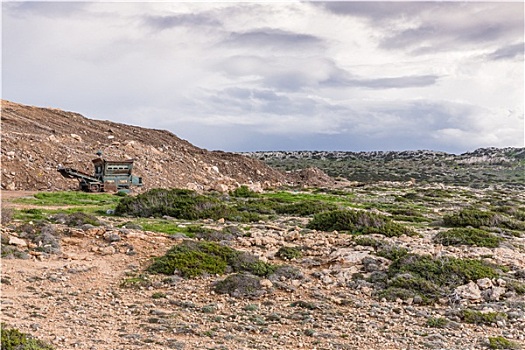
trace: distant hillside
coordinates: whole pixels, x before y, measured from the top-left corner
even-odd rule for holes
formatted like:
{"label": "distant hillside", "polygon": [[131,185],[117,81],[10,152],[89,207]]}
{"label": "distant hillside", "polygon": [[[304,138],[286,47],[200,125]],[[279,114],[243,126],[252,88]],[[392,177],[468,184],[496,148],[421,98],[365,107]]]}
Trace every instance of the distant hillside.
{"label": "distant hillside", "polygon": [[143,177],[144,189],[162,187],[177,187],[204,190],[215,189],[223,191],[245,184],[257,187],[276,186],[285,183],[288,179],[282,173],[269,167],[260,161],[237,154],[222,152],[212,152],[199,148],[167,131],[149,129],[106,121],[92,120],[79,114],[50,108],[40,108],[2,101],[1,112],[1,134],[2,190],[59,190],[79,187],[77,181],[63,178],[56,170],[59,164],[93,174],[92,159],[96,158],[95,152],[101,150],[107,160],[135,159],[135,174]]}
{"label": "distant hillside", "polygon": [[325,151],[263,152],[243,153],[257,159],[262,160],[271,166],[284,171],[294,170],[312,166],[318,167],[332,177],[339,177],[354,181],[365,182],[388,181],[402,181],[435,182],[476,187],[486,187],[494,184],[525,187],[525,148],[484,148],[459,155],[431,151],[373,152],[333,152]]}

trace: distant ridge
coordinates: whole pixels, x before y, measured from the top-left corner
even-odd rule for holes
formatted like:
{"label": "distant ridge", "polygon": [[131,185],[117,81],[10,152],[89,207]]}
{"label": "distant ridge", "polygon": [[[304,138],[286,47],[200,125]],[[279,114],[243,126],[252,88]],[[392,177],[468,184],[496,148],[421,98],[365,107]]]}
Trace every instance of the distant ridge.
{"label": "distant ridge", "polygon": [[525,148],[499,148],[492,147],[478,149],[458,155],[451,154],[444,152],[423,150],[411,151],[381,151],[359,152],[333,151],[274,151],[241,153],[255,159],[259,159],[280,170],[287,171],[313,166],[317,167],[333,177],[340,177],[352,181],[366,182],[389,181],[420,181],[478,187],[487,187],[493,185],[501,185],[525,187]]}

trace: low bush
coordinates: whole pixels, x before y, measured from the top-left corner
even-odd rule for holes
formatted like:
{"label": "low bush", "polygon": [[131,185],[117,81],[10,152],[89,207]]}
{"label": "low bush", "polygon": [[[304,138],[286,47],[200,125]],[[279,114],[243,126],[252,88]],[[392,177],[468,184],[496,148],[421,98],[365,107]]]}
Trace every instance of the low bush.
{"label": "low bush", "polygon": [[233,197],[250,198],[252,198],[259,197],[258,193],[255,192],[249,189],[246,185],[243,185],[239,187],[232,191],[230,191],[230,195]]}
{"label": "low bush", "polygon": [[492,349],[506,349],[517,350],[522,348],[519,344],[513,341],[507,339],[502,336],[497,336],[495,337],[490,337],[488,338],[489,342],[489,348]]}
{"label": "low bush", "polygon": [[216,220],[222,218],[233,221],[246,222],[260,220],[260,216],[253,212],[240,211],[233,206],[229,206],[218,198],[211,195],[202,195],[190,190],[182,189],[153,189],[134,197],[123,197],[115,209],[115,215],[128,215],[138,217],[157,217],[168,216],[181,219],[192,220],[211,218]]}
{"label": "low bush", "polygon": [[71,227],[76,227],[81,226],[87,224],[95,226],[100,226],[101,224],[99,220],[93,215],[82,212],[74,212],[76,213],[66,214],[61,213],[51,217],[51,220]]}
{"label": "low bush", "polygon": [[296,203],[283,203],[275,209],[277,213],[282,214],[294,215],[301,216],[307,216],[319,213],[326,211],[332,211],[337,209],[339,207],[333,203],[319,201],[309,200],[304,200]]}
{"label": "low bush", "polygon": [[276,256],[282,259],[290,260],[294,259],[299,258],[302,256],[302,252],[300,248],[296,247],[287,247],[283,246],[277,251]]}
{"label": "low bush", "polygon": [[404,251],[395,254],[391,257],[393,261],[388,270],[388,280],[386,284],[386,289],[378,292],[377,294],[380,298],[384,297],[390,300],[394,300],[398,298],[404,299],[417,296],[421,298],[421,302],[427,304],[436,301],[438,298],[450,295],[456,287],[467,283],[471,280],[477,280],[481,278],[496,278],[500,275],[497,267],[488,264],[480,260],[470,259],[461,259],[450,257],[433,258],[429,256],[424,256],[412,254],[408,254]]}
{"label": "low bush", "polygon": [[252,275],[248,273],[237,273],[227,277],[223,280],[216,282],[213,287],[215,292],[221,294],[227,294],[233,297],[240,298],[257,298],[266,293],[265,291],[261,286],[259,277]]}
{"label": "low bush", "polygon": [[7,328],[5,324],[2,324],[0,329],[1,335],[1,350],[25,350],[23,349],[32,350],[54,350],[55,348],[48,344],[16,329],[12,328]]}
{"label": "low bush", "polygon": [[426,324],[428,327],[435,328],[442,328],[446,327],[449,322],[448,319],[441,317],[430,317],[429,319],[428,317]]}
{"label": "low bush", "polygon": [[433,239],[434,242],[440,244],[447,246],[464,245],[493,248],[498,247],[503,238],[499,237],[492,233],[480,229],[470,228],[455,228],[450,230],[441,232],[435,235]]}
{"label": "low bush", "polygon": [[60,235],[59,233],[53,225],[42,222],[40,222],[33,224],[24,224],[18,227],[17,230],[20,238],[25,238],[30,240],[38,246],[35,250],[49,254],[57,254],[61,252]]}
{"label": "low bush", "polygon": [[471,226],[475,228],[486,227],[496,227],[517,230],[525,230],[525,223],[521,221],[511,219],[511,218],[501,213],[497,213],[492,211],[485,211],[474,209],[462,209],[460,212],[446,215],[443,218],[444,224],[453,227],[464,227]]}
{"label": "low bush", "polygon": [[476,324],[488,325],[496,323],[498,321],[502,321],[507,319],[507,314],[502,312],[483,312],[469,309],[465,309],[461,311],[460,317],[463,321],[467,323]]}
{"label": "low bush", "polygon": [[163,256],[154,259],[154,261],[147,270],[151,273],[159,273],[169,275],[177,273],[186,278],[195,277],[204,274],[223,274],[229,272],[237,272],[246,271],[259,276],[266,276],[270,274],[275,270],[275,266],[263,262],[253,255],[245,252],[238,251],[226,246],[216,243],[203,241],[199,242],[189,241],[183,241],[182,243],[173,247]]}
{"label": "low bush", "polygon": [[335,230],[342,231],[349,231],[353,233],[357,233],[368,234],[373,233],[382,234],[388,237],[395,237],[405,234],[410,236],[415,235],[414,231],[400,224],[394,222],[386,216],[363,211],[347,210],[336,210],[321,213],[314,215],[313,219],[308,223],[307,228],[329,231]]}

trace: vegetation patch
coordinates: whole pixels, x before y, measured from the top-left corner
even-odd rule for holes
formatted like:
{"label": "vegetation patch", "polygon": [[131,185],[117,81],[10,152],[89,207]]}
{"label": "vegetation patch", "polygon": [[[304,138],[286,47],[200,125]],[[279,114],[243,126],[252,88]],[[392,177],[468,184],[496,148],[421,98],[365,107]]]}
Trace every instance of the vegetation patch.
{"label": "vegetation patch", "polygon": [[316,214],[307,226],[308,228],[326,231],[338,230],[339,231],[349,231],[353,233],[357,233],[366,234],[375,233],[384,235],[388,237],[393,237],[400,236],[404,234],[411,236],[416,234],[413,230],[400,224],[394,222],[386,216],[363,211],[349,210],[337,210]]}
{"label": "vegetation patch", "polygon": [[502,312],[483,312],[469,309],[465,309],[461,311],[460,316],[463,321],[467,323],[485,325],[490,325],[495,323],[498,321],[502,321],[507,319],[507,314]]}
{"label": "vegetation patch", "polygon": [[128,215],[138,217],[158,217],[169,216],[174,218],[190,220],[205,219],[210,218],[216,220],[222,218],[233,221],[246,222],[258,220],[262,218],[257,214],[252,212],[241,211],[234,207],[226,204],[227,203],[216,196],[198,194],[194,191],[182,189],[153,189],[135,197],[123,197],[115,209],[115,215]]}
{"label": "vegetation patch", "polygon": [[489,348],[492,349],[510,349],[514,350],[521,349],[521,346],[517,343],[507,339],[505,337],[501,336],[497,336],[493,337],[488,337],[489,343]]}
{"label": "vegetation patch", "polygon": [[[497,278],[500,274],[498,268],[476,259],[461,259],[450,257],[433,258],[429,256],[410,254],[405,251],[400,251],[395,250],[389,255],[393,261],[388,270],[388,279],[385,290],[381,290],[376,294],[381,298],[385,298],[389,300],[396,300],[398,297],[404,300],[417,297],[425,304],[433,302],[439,298],[450,294],[456,287],[467,283],[471,280],[475,281],[482,278]],[[385,284],[381,281],[376,285],[381,286]]]}
{"label": "vegetation patch", "polygon": [[448,325],[449,321],[447,318],[441,317],[431,317],[427,319],[426,324],[428,327],[435,328],[444,328]]}
{"label": "vegetation patch", "polygon": [[472,228],[456,228],[441,232],[434,236],[433,241],[436,243],[448,246],[464,245],[473,246],[493,248],[498,247],[503,240],[504,239],[494,234],[480,229]]}
{"label": "vegetation patch", "polygon": [[276,256],[282,259],[290,260],[299,258],[302,256],[302,252],[300,248],[298,247],[287,247],[283,246],[277,251]]}
{"label": "vegetation patch", "polygon": [[23,350],[25,349],[30,350],[54,350],[55,348],[48,344],[16,329],[12,328],[7,328],[5,324],[2,324],[0,329],[1,335],[1,350]]}
{"label": "vegetation patch", "polygon": [[186,278],[195,277],[204,274],[223,274],[230,271],[237,272],[246,271],[259,276],[265,276],[272,273],[275,269],[273,265],[265,263],[249,253],[241,252],[217,243],[203,241],[199,242],[189,241],[185,241],[180,244],[173,247],[163,256],[155,259],[148,269],[149,273],[159,273],[169,275],[177,273]]}
{"label": "vegetation patch", "polygon": [[258,277],[248,273],[238,273],[230,275],[223,280],[219,281],[214,284],[214,291],[220,294],[228,294],[233,297],[240,298],[257,298],[266,293],[266,292],[262,287],[260,283],[260,277]]}
{"label": "vegetation patch", "polygon": [[464,209],[459,212],[443,216],[444,224],[453,227],[464,227],[471,226],[475,228],[486,227],[495,227],[519,230],[525,229],[525,223],[521,221],[511,219],[511,218],[501,213],[497,213],[492,211],[484,211],[476,209]]}

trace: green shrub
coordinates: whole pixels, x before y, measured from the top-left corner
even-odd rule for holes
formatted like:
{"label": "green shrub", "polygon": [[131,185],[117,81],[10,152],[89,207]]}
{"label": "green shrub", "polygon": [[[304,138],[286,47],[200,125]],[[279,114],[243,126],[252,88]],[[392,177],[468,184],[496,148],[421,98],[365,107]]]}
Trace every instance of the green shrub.
{"label": "green shrub", "polygon": [[1,350],[25,350],[23,349],[31,350],[54,350],[54,347],[51,346],[40,340],[36,339],[29,335],[21,332],[19,330],[6,328],[5,324],[2,323],[0,333],[1,331]]}
{"label": "green shrub", "polygon": [[498,247],[503,238],[499,237],[492,233],[483,230],[472,228],[455,228],[450,230],[438,233],[433,239],[434,242],[440,244],[447,246],[463,245],[483,247],[493,248]]}
{"label": "green shrub", "polygon": [[520,221],[514,220],[503,214],[490,211],[483,211],[475,209],[464,209],[457,213],[450,214],[444,216],[443,220],[446,225],[454,227],[464,227],[471,226],[475,228],[486,227],[496,227],[520,230],[525,229],[525,223]]}
{"label": "green shrub", "polygon": [[326,211],[332,211],[338,209],[337,205],[333,203],[311,200],[304,200],[294,203],[284,203],[276,207],[276,212],[280,214],[284,214],[302,216],[308,216],[314,214],[320,213]]}
{"label": "green shrub", "polygon": [[169,275],[173,275],[177,271],[182,277],[194,277],[205,273],[216,274],[224,274],[228,265],[228,261],[235,255],[235,251],[228,247],[210,242],[201,242],[185,241],[180,244],[173,247],[163,256],[155,259],[148,269],[149,272]]}
{"label": "green shrub", "polygon": [[302,252],[300,248],[296,247],[287,247],[283,246],[277,251],[276,256],[280,258],[290,260],[294,259],[299,258],[302,256]]}
{"label": "green shrub", "polygon": [[394,261],[389,267],[389,273],[392,277],[399,273],[408,273],[425,279],[439,286],[446,287],[456,287],[467,283],[471,280],[475,281],[482,278],[497,278],[499,274],[495,267],[488,264],[480,260],[472,259],[461,259],[450,257],[443,257],[435,259],[429,256],[425,256],[412,254],[408,254],[402,258]]}
{"label": "green shrub", "polygon": [[246,185],[243,185],[230,192],[230,195],[234,197],[249,198],[254,198],[259,196],[257,193],[249,189]]}
{"label": "green shrub", "polygon": [[172,275],[177,272],[182,276],[186,278],[195,277],[206,273],[211,274],[223,274],[229,271],[246,271],[259,276],[265,276],[270,274],[276,269],[273,265],[265,263],[249,253],[237,251],[226,246],[216,243],[203,241],[199,242],[189,241],[183,241],[182,243],[173,247],[163,256],[156,258],[153,263],[149,266],[148,271],[152,273],[159,273],[168,275]]}
{"label": "green shrub", "polygon": [[442,328],[446,327],[449,322],[448,319],[441,317],[430,317],[429,319],[428,317],[426,324],[428,327],[435,328]]}
{"label": "green shrub", "polygon": [[375,233],[382,234],[388,237],[400,236],[404,234],[409,235],[415,235],[414,231],[400,224],[394,222],[384,215],[370,213],[365,211],[345,210],[336,210],[334,211],[324,212],[314,215],[313,219],[308,223],[307,227],[313,229],[328,231],[336,230],[341,231],[349,231],[353,233],[359,233],[366,234]]}
{"label": "green shrub", "polygon": [[489,325],[497,322],[498,321],[507,320],[507,314],[502,312],[482,312],[474,310],[469,309],[465,309],[461,311],[460,317],[463,321],[467,323]]}
{"label": "green shrub", "polygon": [[378,293],[378,297],[384,297],[390,300],[394,300],[398,298],[406,299],[411,297],[420,296],[422,303],[430,303],[436,301],[438,298],[448,296],[456,287],[467,283],[471,280],[476,280],[482,278],[495,278],[499,276],[498,270],[493,266],[487,264],[480,260],[470,259],[460,259],[449,257],[444,257],[435,259],[429,256],[424,256],[412,254],[408,254],[404,251],[397,252],[394,248],[395,253],[391,253],[390,257],[393,261],[388,270],[389,281],[386,284],[386,289]]}
{"label": "green shrub", "polygon": [[376,239],[370,237],[364,236],[355,236],[353,240],[353,241],[356,245],[365,246],[369,246],[375,248],[377,248],[384,244],[384,243]]}
{"label": "green shrub", "polygon": [[181,219],[192,220],[211,218],[216,220],[222,218],[234,221],[244,222],[260,220],[260,216],[253,212],[243,212],[232,206],[229,206],[218,198],[210,195],[200,195],[193,191],[184,189],[153,189],[135,197],[125,197],[121,199],[115,210],[115,215],[129,215],[139,217],[157,217],[168,216]]}
{"label": "green shrub", "polygon": [[378,247],[377,248],[376,255],[379,256],[386,258],[392,261],[395,261],[400,259],[408,255],[408,250],[405,248],[390,244],[384,244]]}
{"label": "green shrub", "polygon": [[489,348],[492,349],[511,349],[515,350],[517,349],[521,349],[521,347],[518,343],[511,341],[507,339],[502,336],[497,336],[495,337],[490,337],[488,338],[489,342]]}

